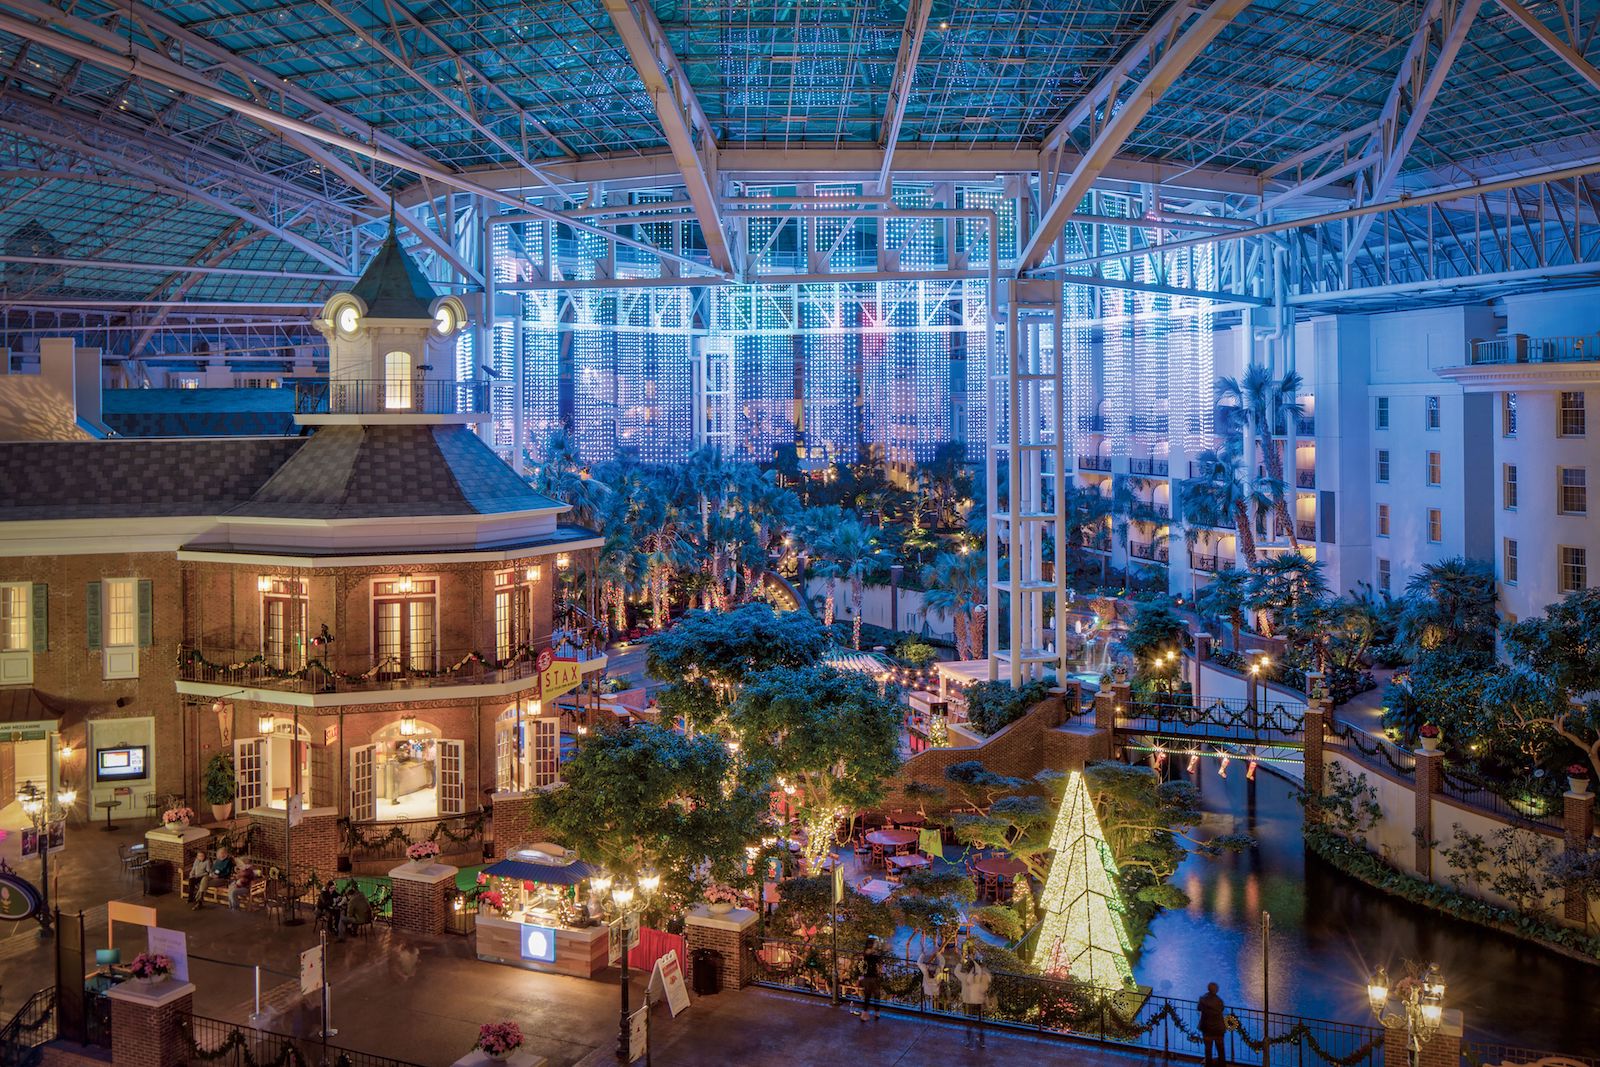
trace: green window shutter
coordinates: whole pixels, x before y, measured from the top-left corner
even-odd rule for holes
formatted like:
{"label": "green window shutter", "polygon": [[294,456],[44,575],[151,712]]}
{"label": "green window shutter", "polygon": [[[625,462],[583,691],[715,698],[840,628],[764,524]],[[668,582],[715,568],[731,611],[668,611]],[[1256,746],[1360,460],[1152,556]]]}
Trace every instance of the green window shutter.
{"label": "green window shutter", "polygon": [[86,619],[87,645],[90,650],[98,650],[102,648],[101,618],[102,614],[102,600],[101,583],[96,581],[87,583],[86,602]]}
{"label": "green window shutter", "polygon": [[137,588],[137,610],[138,642],[140,647],[150,647],[153,643],[153,583],[149,580],[139,580]]}
{"label": "green window shutter", "polygon": [[48,586],[44,583],[33,583],[31,594],[32,622],[32,649],[34,653],[45,653],[48,649]]}

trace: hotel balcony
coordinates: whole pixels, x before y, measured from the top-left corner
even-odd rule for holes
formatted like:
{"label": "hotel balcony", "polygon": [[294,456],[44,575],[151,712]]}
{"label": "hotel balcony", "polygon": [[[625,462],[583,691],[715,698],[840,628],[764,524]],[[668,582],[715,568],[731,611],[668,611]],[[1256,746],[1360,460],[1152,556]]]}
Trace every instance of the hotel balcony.
{"label": "hotel balcony", "polygon": [[1078,455],[1076,459],[1076,465],[1079,470],[1085,470],[1103,472],[1109,472],[1111,468],[1111,460],[1110,456],[1086,455]]}
{"label": "hotel balcony", "polygon": [[[487,698],[510,695],[537,684],[539,674],[533,653],[524,652],[499,665],[476,658],[479,652],[470,649],[440,650],[429,656],[391,656],[372,661],[345,656],[274,657],[264,655],[259,648],[229,649],[186,643],[179,648],[177,692],[206,698],[239,695],[244,699],[309,707],[369,704],[393,701],[396,695],[414,691],[418,699]],[[573,647],[556,653],[567,660],[576,657],[582,674],[604,669],[605,653]]]}
{"label": "hotel balcony", "polygon": [[1130,472],[1135,475],[1167,477],[1169,471],[1169,461],[1165,459],[1153,458],[1135,458],[1130,461]]}
{"label": "hotel balcony", "polygon": [[1491,340],[1475,340],[1469,343],[1468,366],[1487,366],[1520,363],[1567,363],[1600,361],[1600,335],[1536,337],[1519,334],[1510,337]]}
{"label": "hotel balcony", "polygon": [[1233,570],[1235,565],[1233,558],[1212,554],[1189,552],[1190,569],[1200,572],[1212,573]]}
{"label": "hotel balcony", "polygon": [[[1315,520],[1297,519],[1294,524],[1296,539],[1303,541],[1316,541],[1316,525]],[[1274,519],[1274,535],[1280,537],[1287,536],[1288,531],[1284,523],[1280,520]]]}
{"label": "hotel balcony", "polygon": [[437,416],[456,417],[461,421],[477,421],[476,417],[486,417],[489,409],[489,383],[477,381],[460,382],[425,379],[398,382],[375,380],[295,381],[295,415],[300,416]]}
{"label": "hotel balcony", "polygon": [[1296,469],[1295,476],[1295,483],[1298,488],[1315,488],[1316,482],[1316,473],[1314,468],[1307,468],[1301,467]]}
{"label": "hotel balcony", "polygon": [[1128,548],[1131,558],[1164,564],[1168,562],[1169,554],[1168,546],[1129,540]]}

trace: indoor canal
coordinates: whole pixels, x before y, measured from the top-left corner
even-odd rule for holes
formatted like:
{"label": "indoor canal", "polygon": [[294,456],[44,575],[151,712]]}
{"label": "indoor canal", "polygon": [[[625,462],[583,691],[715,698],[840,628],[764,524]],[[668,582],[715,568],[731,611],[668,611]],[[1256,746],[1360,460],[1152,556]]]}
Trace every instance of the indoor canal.
{"label": "indoor canal", "polygon": [[[1155,920],[1135,968],[1137,980],[1161,996],[1193,1000],[1214,980],[1228,1005],[1260,1009],[1264,984],[1269,984],[1272,1011],[1311,1018],[1371,1024],[1364,983],[1374,967],[1387,964],[1394,979],[1404,974],[1405,961],[1438,962],[1447,983],[1446,1006],[1462,1010],[1468,1039],[1600,1056],[1600,969],[1477,925],[1465,923],[1385,895],[1339,873],[1305,851],[1294,785],[1262,769],[1251,783],[1237,760],[1223,780],[1216,760],[1203,759],[1189,779],[1198,783],[1205,817],[1196,837],[1239,831],[1254,835],[1255,848],[1218,858],[1191,855],[1173,879],[1191,899],[1186,909],[1166,911]],[[1272,914],[1267,973],[1263,974],[1261,911]]]}

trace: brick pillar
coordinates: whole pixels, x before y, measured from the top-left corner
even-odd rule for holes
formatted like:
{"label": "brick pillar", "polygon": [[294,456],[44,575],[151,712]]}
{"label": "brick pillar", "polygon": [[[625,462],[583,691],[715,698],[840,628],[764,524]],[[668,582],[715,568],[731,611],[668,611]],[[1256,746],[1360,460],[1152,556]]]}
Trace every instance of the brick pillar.
{"label": "brick pillar", "polygon": [[169,981],[153,986],[145,986],[133,981],[125,982],[111,988],[107,994],[112,1009],[112,1061],[115,1067],[161,1067],[188,1062],[188,1050],[181,1026],[192,1016],[193,984]]}
{"label": "brick pillar", "polygon": [[296,885],[303,885],[314,876],[320,881],[336,875],[342,843],[338,827],[338,814],[335,808],[312,808],[303,812],[301,822],[293,828],[287,827],[287,812],[271,809],[259,809],[249,814],[256,829],[250,858],[282,869],[286,850],[285,834],[290,834],[287,844],[290,870],[286,872]]}
{"label": "brick pillar", "polygon": [[736,909],[720,915],[712,915],[704,904],[690,910],[685,919],[685,936],[690,959],[683,962],[692,987],[693,980],[692,969],[695,949],[712,948],[721,954],[720,969],[720,985],[723,990],[738,989],[750,984],[754,977],[753,955],[756,943],[758,915],[754,910]]}
{"label": "brick pillar", "polygon": [[1192,636],[1194,643],[1194,657],[1197,662],[1204,662],[1210,659],[1215,638],[1207,632],[1194,632]]}
{"label": "brick pillar", "polygon": [[[1565,850],[1570,853],[1582,852],[1588,849],[1594,830],[1594,814],[1595,798],[1593,794],[1568,791],[1564,796],[1564,836]],[[1586,922],[1589,906],[1589,902],[1585,893],[1568,890],[1564,896],[1564,915],[1566,919],[1581,923]]]}
{"label": "brick pillar", "polygon": [[[1463,1030],[1462,1013],[1455,1009],[1446,1009],[1440,1028],[1434,1038],[1422,1047],[1419,1058],[1419,1067],[1459,1067],[1461,1060],[1461,1047]],[[1383,1051],[1383,1067],[1408,1067],[1407,1033],[1403,1027],[1385,1031]]]}
{"label": "brick pillar", "polygon": [[444,933],[448,910],[448,899],[455,886],[456,867],[445,864],[418,864],[407,862],[389,872],[393,887],[392,915],[391,924],[393,928],[415,934],[435,935]]}
{"label": "brick pillar", "polygon": [[[1312,700],[1305,713],[1303,733],[1304,741],[1304,786],[1311,796],[1322,796],[1324,784],[1324,735],[1327,724],[1331,717],[1324,700]],[[1308,805],[1305,809],[1307,822],[1316,818],[1316,808]]]}
{"label": "brick pillar", "polygon": [[1442,784],[1444,757],[1442,753],[1420,750],[1415,753],[1416,771],[1414,783],[1415,799],[1415,870],[1421,877],[1431,880],[1432,857],[1432,798],[1442,791]]}
{"label": "brick pillar", "polygon": [[541,793],[535,789],[523,792],[504,791],[493,794],[490,809],[490,821],[488,835],[493,841],[493,855],[504,859],[514,850],[532,845],[555,841],[555,837],[549,830],[537,824],[533,813],[536,799]]}
{"label": "brick pillar", "polygon": [[166,881],[152,869],[151,886],[165,885],[180,890],[196,852],[209,846],[211,831],[201,827],[191,826],[168,832],[164,827],[148,831],[145,836],[148,858],[153,868],[165,867]]}

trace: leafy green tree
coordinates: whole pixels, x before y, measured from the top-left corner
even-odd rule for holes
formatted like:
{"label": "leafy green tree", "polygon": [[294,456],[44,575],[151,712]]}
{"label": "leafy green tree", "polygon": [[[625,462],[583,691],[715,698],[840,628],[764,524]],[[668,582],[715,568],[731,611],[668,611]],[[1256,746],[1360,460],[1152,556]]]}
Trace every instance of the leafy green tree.
{"label": "leafy green tree", "polygon": [[1497,670],[1492,656],[1480,651],[1460,650],[1448,646],[1438,648],[1422,656],[1406,669],[1396,672],[1384,694],[1383,726],[1398,732],[1404,742],[1414,743],[1421,726],[1431,723],[1440,727],[1446,748],[1459,752],[1459,746],[1480,735],[1488,725],[1483,707],[1482,694],[1493,681]]}
{"label": "leafy green tree", "polygon": [[1548,606],[1543,617],[1523,620],[1504,629],[1503,638],[1506,655],[1546,681],[1554,695],[1542,709],[1533,704],[1526,712],[1508,708],[1524,726],[1547,726],[1582,751],[1596,774],[1600,776],[1600,697],[1600,684],[1600,588],[1577,591]]}
{"label": "leafy green tree", "polygon": [[1008,680],[1001,679],[974,683],[967,688],[966,693],[969,726],[981,733],[991,735],[1020,718],[1038,703],[1048,697],[1050,688],[1055,684],[1053,675],[1026,683],[1019,689],[1014,688]]}
{"label": "leafy green tree", "polygon": [[1158,675],[1169,678],[1176,674],[1178,667],[1176,660],[1158,665],[1155,660],[1170,652],[1181,652],[1193,645],[1187,623],[1177,612],[1168,597],[1158,596],[1136,600],[1133,622],[1120,641],[1121,649],[1134,659],[1137,668],[1148,675]]}
{"label": "leafy green tree", "polygon": [[[772,927],[787,936],[791,934],[807,942],[825,941],[831,915],[835,910],[832,900],[833,878],[825,874],[787,879],[778,884],[779,901],[772,918]],[[875,902],[859,893],[848,891],[837,907],[839,918],[838,948],[841,953],[858,953],[864,950],[868,936],[886,940],[894,934],[897,915],[897,909],[890,902]]]}
{"label": "leafy green tree", "polygon": [[857,810],[877,805],[884,796],[886,782],[899,767],[900,706],[867,677],[822,666],[798,668],[778,667],[748,677],[726,720],[739,741],[743,756],[793,793],[807,837],[804,853],[815,862],[830,851],[839,823]]}
{"label": "leafy green tree", "polygon": [[1283,635],[1298,638],[1311,617],[1306,610],[1314,608],[1328,595],[1323,563],[1296,552],[1289,552],[1263,559],[1252,567],[1247,604],[1263,621],[1262,633],[1267,636]]}
{"label": "leafy green tree", "polygon": [[586,860],[614,873],[635,877],[649,868],[660,874],[668,898],[693,899],[692,876],[697,869],[706,869],[712,878],[727,881],[742,876],[747,848],[757,842],[770,797],[758,772],[738,769],[724,744],[711,737],[692,738],[648,724],[621,731],[593,733],[584,739],[563,773],[565,785],[535,799],[534,820]]}
{"label": "leafy green tree", "polygon": [[838,524],[827,534],[823,545],[827,558],[836,569],[838,576],[849,578],[854,616],[852,622],[852,647],[859,649],[861,644],[862,610],[866,581],[873,568],[887,558],[887,553],[879,544],[879,530],[851,517]]}

